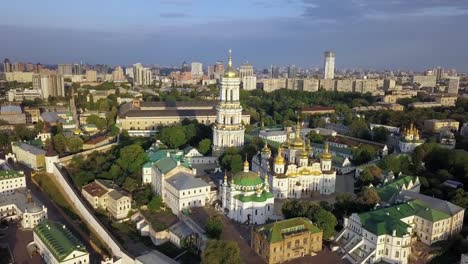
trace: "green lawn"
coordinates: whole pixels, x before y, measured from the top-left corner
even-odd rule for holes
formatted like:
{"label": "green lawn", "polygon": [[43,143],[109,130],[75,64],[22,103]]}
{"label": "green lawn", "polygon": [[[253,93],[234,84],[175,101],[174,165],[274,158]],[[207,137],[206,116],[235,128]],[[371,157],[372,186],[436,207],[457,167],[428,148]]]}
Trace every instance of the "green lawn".
{"label": "green lawn", "polygon": [[37,173],[34,177],[34,179],[44,192],[46,192],[49,198],[55,202],[60,208],[65,211],[65,213],[75,220],[79,220],[80,219],[74,210],[66,200],[62,194],[59,190],[55,185],[53,181],[48,174],[44,173]]}

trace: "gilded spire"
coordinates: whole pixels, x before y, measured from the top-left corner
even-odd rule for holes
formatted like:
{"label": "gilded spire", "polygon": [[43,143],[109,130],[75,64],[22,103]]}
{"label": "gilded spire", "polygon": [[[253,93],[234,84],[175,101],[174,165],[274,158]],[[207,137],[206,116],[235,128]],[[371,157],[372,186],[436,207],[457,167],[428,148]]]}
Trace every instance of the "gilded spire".
{"label": "gilded spire", "polygon": [[228,64],[228,66],[226,70],[225,69],[224,77],[231,78],[237,77],[237,75],[234,69],[233,68],[232,57],[232,53],[231,49],[229,49]]}
{"label": "gilded spire", "polygon": [[332,158],[330,153],[329,152],[329,147],[328,142],[325,142],[324,148],[324,152],[322,156],[323,159],[330,160]]}
{"label": "gilded spire", "polygon": [[284,165],[285,163],[285,159],[283,158],[281,149],[278,149],[278,154],[276,158],[275,159],[274,163],[277,165]]}
{"label": "gilded spire", "polygon": [[224,183],[227,183],[228,179],[227,174],[227,170],[225,170],[224,177]]}
{"label": "gilded spire", "polygon": [[247,153],[245,156],[245,160],[243,164],[244,170],[244,172],[248,172],[249,170],[249,163],[247,157]]}

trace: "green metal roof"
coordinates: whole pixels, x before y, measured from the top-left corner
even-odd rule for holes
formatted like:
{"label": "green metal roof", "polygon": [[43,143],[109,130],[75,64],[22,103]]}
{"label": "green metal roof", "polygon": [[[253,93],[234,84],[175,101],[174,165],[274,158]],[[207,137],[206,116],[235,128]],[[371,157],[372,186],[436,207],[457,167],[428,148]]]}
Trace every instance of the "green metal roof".
{"label": "green metal roof", "polygon": [[271,192],[263,191],[262,192],[260,196],[257,196],[257,194],[252,194],[247,196],[240,194],[235,195],[234,198],[239,200],[242,202],[264,202],[268,199],[273,198],[273,196]]}
{"label": "green metal roof", "polygon": [[305,231],[313,233],[317,233],[322,232],[319,228],[312,223],[309,219],[303,217],[293,218],[285,220],[275,222],[270,224],[264,225],[255,230],[264,234],[269,242],[270,243],[275,243],[283,240],[283,235],[288,234],[303,232]]}
{"label": "green metal roof", "polygon": [[411,182],[415,182],[417,177],[411,176],[400,176],[398,179],[379,187],[374,187],[381,200],[388,202],[396,195],[402,190],[402,187],[407,185]]}
{"label": "green metal roof", "polygon": [[151,151],[147,151],[148,162],[144,164],[144,167],[150,167],[153,165],[157,167],[162,173],[166,173],[175,168],[178,162],[184,167],[191,168],[190,164],[185,158],[180,150],[174,149],[161,149],[163,150]]}
{"label": "green metal roof", "polygon": [[261,184],[263,184],[263,180],[255,173],[251,171],[247,172],[242,171],[235,174],[234,178],[234,182],[236,185],[243,186],[255,186]]}
{"label": "green metal roof", "polygon": [[379,236],[385,234],[392,235],[394,229],[396,232],[396,236],[401,237],[409,233],[407,231],[408,224],[404,223],[401,219],[412,216],[418,216],[429,221],[434,222],[449,218],[449,215],[441,211],[431,208],[430,205],[424,203],[418,200],[414,200],[409,202],[364,213],[358,214],[363,228]]}
{"label": "green metal roof", "polygon": [[87,253],[87,251],[85,247],[64,225],[46,220],[42,220],[34,229],[34,231],[58,261],[62,261],[71,254],[75,250],[81,251]]}
{"label": "green metal roof", "polygon": [[21,172],[20,172],[12,170],[0,170],[0,180],[3,180],[17,178],[22,177],[25,175]]}
{"label": "green metal roof", "polygon": [[[331,145],[329,145],[329,152],[332,152],[337,154],[338,155],[347,156],[351,156],[353,155],[353,151],[352,148],[344,148],[338,147]],[[323,150],[324,148],[324,144],[320,143],[313,143],[311,144],[314,150],[315,149],[319,149]]]}

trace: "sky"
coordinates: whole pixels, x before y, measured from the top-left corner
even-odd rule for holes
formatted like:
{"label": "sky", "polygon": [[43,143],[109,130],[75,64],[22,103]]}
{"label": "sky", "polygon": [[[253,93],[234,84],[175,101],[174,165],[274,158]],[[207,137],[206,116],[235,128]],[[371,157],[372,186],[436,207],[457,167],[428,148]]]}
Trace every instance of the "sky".
{"label": "sky", "polygon": [[219,60],[226,60],[228,50],[232,48],[234,65],[248,62],[259,68],[275,65],[286,66],[292,64],[302,67],[322,67],[324,50],[336,51],[336,68],[397,69],[408,69],[421,70],[438,66],[468,72],[468,0],[230,0],[82,0],[78,1],[56,0],[17,0],[1,2],[2,12],[0,19],[0,58],[8,57],[13,61],[40,62],[44,64],[73,63],[84,62],[94,64],[127,65],[135,63],[181,66],[182,62],[199,61],[210,65]]}

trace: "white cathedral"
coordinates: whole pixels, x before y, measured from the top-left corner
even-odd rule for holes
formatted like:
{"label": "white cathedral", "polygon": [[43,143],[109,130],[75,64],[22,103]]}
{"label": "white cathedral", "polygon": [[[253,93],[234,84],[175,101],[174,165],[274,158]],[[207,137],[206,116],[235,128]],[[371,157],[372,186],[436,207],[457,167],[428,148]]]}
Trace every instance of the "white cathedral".
{"label": "white cathedral", "polygon": [[219,98],[220,102],[216,107],[217,113],[217,117],[213,129],[213,151],[215,155],[219,155],[226,149],[230,147],[240,147],[244,145],[244,134],[245,128],[242,122],[242,107],[239,100],[240,80],[237,73],[233,68],[231,51],[229,49],[228,66],[221,80],[221,85]]}
{"label": "white cathedral", "polygon": [[287,139],[278,150],[278,154],[274,159],[271,155],[271,151],[266,144],[260,153],[252,158],[252,170],[259,173],[264,179],[268,180],[271,187],[273,196],[280,199],[291,198],[302,198],[311,197],[315,194],[326,195],[334,194],[335,190],[336,172],[332,168],[332,157],[328,150],[328,145],[326,142],[324,151],[319,159],[315,159],[309,140],[304,141],[300,136],[301,125],[298,121],[295,131],[295,137],[291,139]]}

